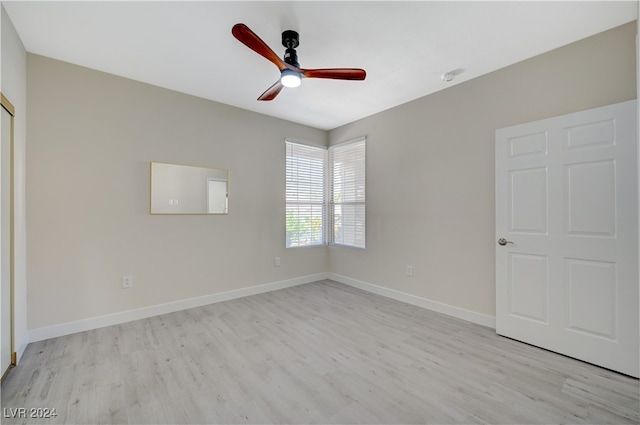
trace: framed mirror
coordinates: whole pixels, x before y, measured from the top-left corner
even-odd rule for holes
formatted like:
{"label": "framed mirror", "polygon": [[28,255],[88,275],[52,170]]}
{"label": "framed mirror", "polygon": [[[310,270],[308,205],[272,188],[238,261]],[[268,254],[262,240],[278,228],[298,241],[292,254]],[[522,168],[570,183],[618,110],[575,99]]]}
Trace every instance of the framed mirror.
{"label": "framed mirror", "polygon": [[157,162],[151,162],[150,168],[151,178],[150,214],[228,214],[228,195],[229,171],[224,169],[183,165]]}

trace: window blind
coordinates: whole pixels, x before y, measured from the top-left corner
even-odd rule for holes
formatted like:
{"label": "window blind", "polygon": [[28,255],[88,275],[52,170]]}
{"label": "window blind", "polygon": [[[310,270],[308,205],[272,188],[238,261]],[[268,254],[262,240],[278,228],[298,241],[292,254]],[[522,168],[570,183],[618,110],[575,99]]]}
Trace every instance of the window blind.
{"label": "window blind", "polygon": [[329,163],[330,179],[329,188],[331,228],[330,233],[330,242],[334,244],[365,248],[365,164],[366,138],[359,139],[330,147],[329,152]]}
{"label": "window blind", "polygon": [[295,247],[325,244],[326,224],[326,181],[325,174],[327,158],[327,150],[298,143],[286,141],[286,247]]}

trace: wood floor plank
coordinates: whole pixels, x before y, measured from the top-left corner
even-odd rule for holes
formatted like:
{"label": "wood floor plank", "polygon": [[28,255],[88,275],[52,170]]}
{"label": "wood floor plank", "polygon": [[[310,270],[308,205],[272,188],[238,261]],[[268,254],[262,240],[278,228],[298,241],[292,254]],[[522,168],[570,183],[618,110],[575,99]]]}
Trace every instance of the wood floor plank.
{"label": "wood floor plank", "polygon": [[[381,424],[418,423],[636,424],[640,422],[640,386],[638,380],[497,335],[494,330],[327,280],[29,344],[19,367],[12,370],[2,384],[3,423],[163,424],[178,423],[208,424],[357,423]],[[10,408],[55,408],[58,416],[47,419],[6,417]]]}

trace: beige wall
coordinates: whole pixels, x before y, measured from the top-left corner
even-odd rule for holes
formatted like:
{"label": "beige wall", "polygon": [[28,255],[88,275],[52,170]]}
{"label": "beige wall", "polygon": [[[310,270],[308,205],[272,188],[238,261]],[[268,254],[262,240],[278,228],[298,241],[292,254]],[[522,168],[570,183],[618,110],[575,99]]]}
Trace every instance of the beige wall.
{"label": "beige wall", "polygon": [[[331,247],[329,261],[333,273],[491,316],[495,316],[495,252],[494,131],[499,128],[636,98],[635,45],[636,22],[623,26],[450,88],[331,131],[330,144],[363,135],[367,135],[367,250],[359,250]],[[405,276],[405,265],[414,266],[414,277]]]}
{"label": "beige wall", "polygon": [[[27,55],[29,138],[27,150],[28,261],[29,283],[28,326],[33,329],[261,284],[325,272],[328,267],[325,248],[286,250],[284,225],[285,137],[326,144],[327,132],[299,125],[35,55]],[[230,169],[230,215],[200,215],[153,216],[149,214],[150,160]],[[121,277],[132,274],[135,286],[127,290],[121,289]],[[275,256],[281,257],[281,267],[274,267]]]}
{"label": "beige wall", "polygon": [[28,342],[27,321],[27,289],[26,266],[26,229],[25,186],[26,112],[26,51],[15,29],[4,8],[0,6],[1,12],[1,85],[0,90],[15,107],[14,130],[14,253],[14,328],[15,335],[14,347],[20,357]]}
{"label": "beige wall", "polygon": [[[490,316],[495,315],[494,152],[494,132],[496,128],[636,98],[634,34],[635,22],[334,130],[329,133],[30,54],[27,58],[29,134],[27,149],[28,274],[29,278],[28,327],[32,329],[328,271]],[[367,249],[325,248],[284,249],[284,138],[300,139],[319,144],[335,143],[363,135],[367,135]],[[230,168],[230,214],[226,216],[149,216],[149,161]],[[125,291],[119,287],[122,275],[134,276],[134,288]],[[414,265],[414,277],[405,277],[405,265]],[[272,264],[277,255],[283,260],[280,269]]]}

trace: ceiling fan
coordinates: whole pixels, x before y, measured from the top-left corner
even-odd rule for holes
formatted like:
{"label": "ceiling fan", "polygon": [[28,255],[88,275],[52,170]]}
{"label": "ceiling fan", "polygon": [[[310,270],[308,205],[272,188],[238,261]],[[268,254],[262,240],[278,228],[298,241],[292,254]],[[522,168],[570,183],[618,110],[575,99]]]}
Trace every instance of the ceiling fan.
{"label": "ceiling fan", "polygon": [[276,65],[281,73],[280,79],[264,92],[257,100],[264,101],[271,101],[279,94],[283,87],[296,87],[300,85],[302,78],[317,78],[347,80],[364,80],[366,76],[365,70],[357,68],[343,68],[309,69],[300,68],[295,48],[299,46],[299,36],[297,32],[292,30],[287,30],[282,33],[282,44],[286,49],[283,60],[262,40],[244,24],[238,23],[231,28],[234,37],[251,49]]}

